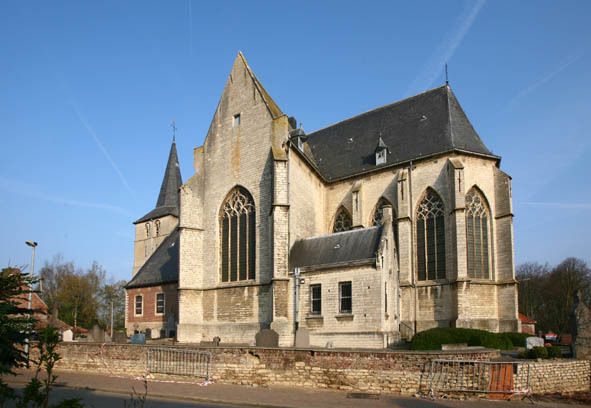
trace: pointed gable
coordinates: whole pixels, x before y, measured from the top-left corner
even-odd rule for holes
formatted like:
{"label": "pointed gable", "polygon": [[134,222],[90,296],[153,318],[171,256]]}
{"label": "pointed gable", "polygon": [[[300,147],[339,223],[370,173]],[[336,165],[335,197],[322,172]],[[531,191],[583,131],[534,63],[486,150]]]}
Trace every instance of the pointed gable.
{"label": "pointed gable", "polygon": [[284,115],[280,108],[270,96],[258,79],[248,64],[248,63],[242,52],[239,52],[235,62],[239,61],[244,64],[245,68],[253,82],[257,91],[267,107],[273,119]]}
{"label": "pointed gable", "polygon": [[168,159],[163,179],[155,209],[134,222],[135,224],[168,215],[179,216],[179,189],[182,185],[182,181],[178,159],[175,140],[173,140]]}

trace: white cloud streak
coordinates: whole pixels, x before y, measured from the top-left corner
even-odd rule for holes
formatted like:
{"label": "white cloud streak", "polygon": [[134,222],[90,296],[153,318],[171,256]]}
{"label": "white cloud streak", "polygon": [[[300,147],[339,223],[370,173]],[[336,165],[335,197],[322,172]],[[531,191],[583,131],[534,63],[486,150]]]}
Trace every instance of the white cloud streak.
{"label": "white cloud streak", "polygon": [[469,31],[480,12],[486,3],[486,0],[479,0],[466,3],[466,7],[457,19],[453,31],[448,33],[425,65],[420,73],[411,83],[407,91],[408,96],[432,87],[436,80],[443,72],[445,63],[449,62]]}
{"label": "white cloud streak", "polygon": [[44,193],[39,191],[37,187],[32,185],[0,177],[0,188],[5,191],[27,197],[33,199],[49,202],[60,205],[96,209],[108,211],[128,216],[130,216],[129,212],[122,208],[111,204],[91,202],[81,201]]}
{"label": "white cloud streak", "polygon": [[567,59],[560,65],[552,71],[520,91],[509,101],[506,108],[510,110],[516,106],[519,101],[543,85],[550,81],[559,74],[573,64],[583,57],[584,53],[580,53],[571,56]]}
{"label": "white cloud streak", "polygon": [[519,202],[518,204],[527,206],[538,207],[556,208],[560,209],[587,210],[591,210],[591,203],[580,203],[558,202],[547,202],[527,201]]}
{"label": "white cloud streak", "polygon": [[129,192],[135,197],[135,192],[131,188],[126,179],[122,173],[120,169],[111,156],[98,136],[94,130],[89,124],[74,101],[70,99],[69,103],[76,115],[78,119],[82,124],[89,134],[90,134],[102,153],[118,176],[122,183]]}

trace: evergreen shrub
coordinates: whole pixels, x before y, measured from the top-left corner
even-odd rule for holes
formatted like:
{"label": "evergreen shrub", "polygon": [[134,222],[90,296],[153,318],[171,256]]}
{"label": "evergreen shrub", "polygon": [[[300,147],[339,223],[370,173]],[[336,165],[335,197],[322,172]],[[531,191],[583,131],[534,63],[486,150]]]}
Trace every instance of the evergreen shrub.
{"label": "evergreen shrub", "polygon": [[441,350],[441,344],[452,344],[465,343],[469,346],[479,346],[489,348],[505,350],[514,348],[511,338],[504,333],[494,333],[483,330],[462,328],[433,328],[416,334],[412,339],[411,346],[411,350]]}

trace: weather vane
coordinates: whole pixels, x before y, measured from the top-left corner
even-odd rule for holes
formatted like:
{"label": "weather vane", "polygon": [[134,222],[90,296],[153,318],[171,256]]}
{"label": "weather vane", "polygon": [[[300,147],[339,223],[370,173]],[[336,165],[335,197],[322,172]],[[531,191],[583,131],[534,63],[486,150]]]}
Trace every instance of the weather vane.
{"label": "weather vane", "polygon": [[173,142],[175,142],[176,131],[177,129],[175,120],[173,118],[171,125],[171,126],[173,133]]}

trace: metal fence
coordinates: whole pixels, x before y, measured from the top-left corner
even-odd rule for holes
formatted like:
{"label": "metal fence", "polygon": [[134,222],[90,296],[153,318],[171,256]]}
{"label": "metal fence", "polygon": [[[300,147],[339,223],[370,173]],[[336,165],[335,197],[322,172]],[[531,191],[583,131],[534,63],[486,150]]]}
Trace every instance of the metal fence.
{"label": "metal fence", "polygon": [[208,352],[194,350],[181,348],[155,347],[147,348],[147,370],[151,373],[158,373],[176,375],[202,377],[209,381],[210,375],[210,369],[212,354]]}
{"label": "metal fence", "polygon": [[530,365],[526,362],[500,362],[465,360],[438,360],[431,361],[428,380],[429,384],[429,393],[431,397],[436,398],[447,393],[486,393],[490,399],[509,399],[517,395],[526,396],[530,395]]}

